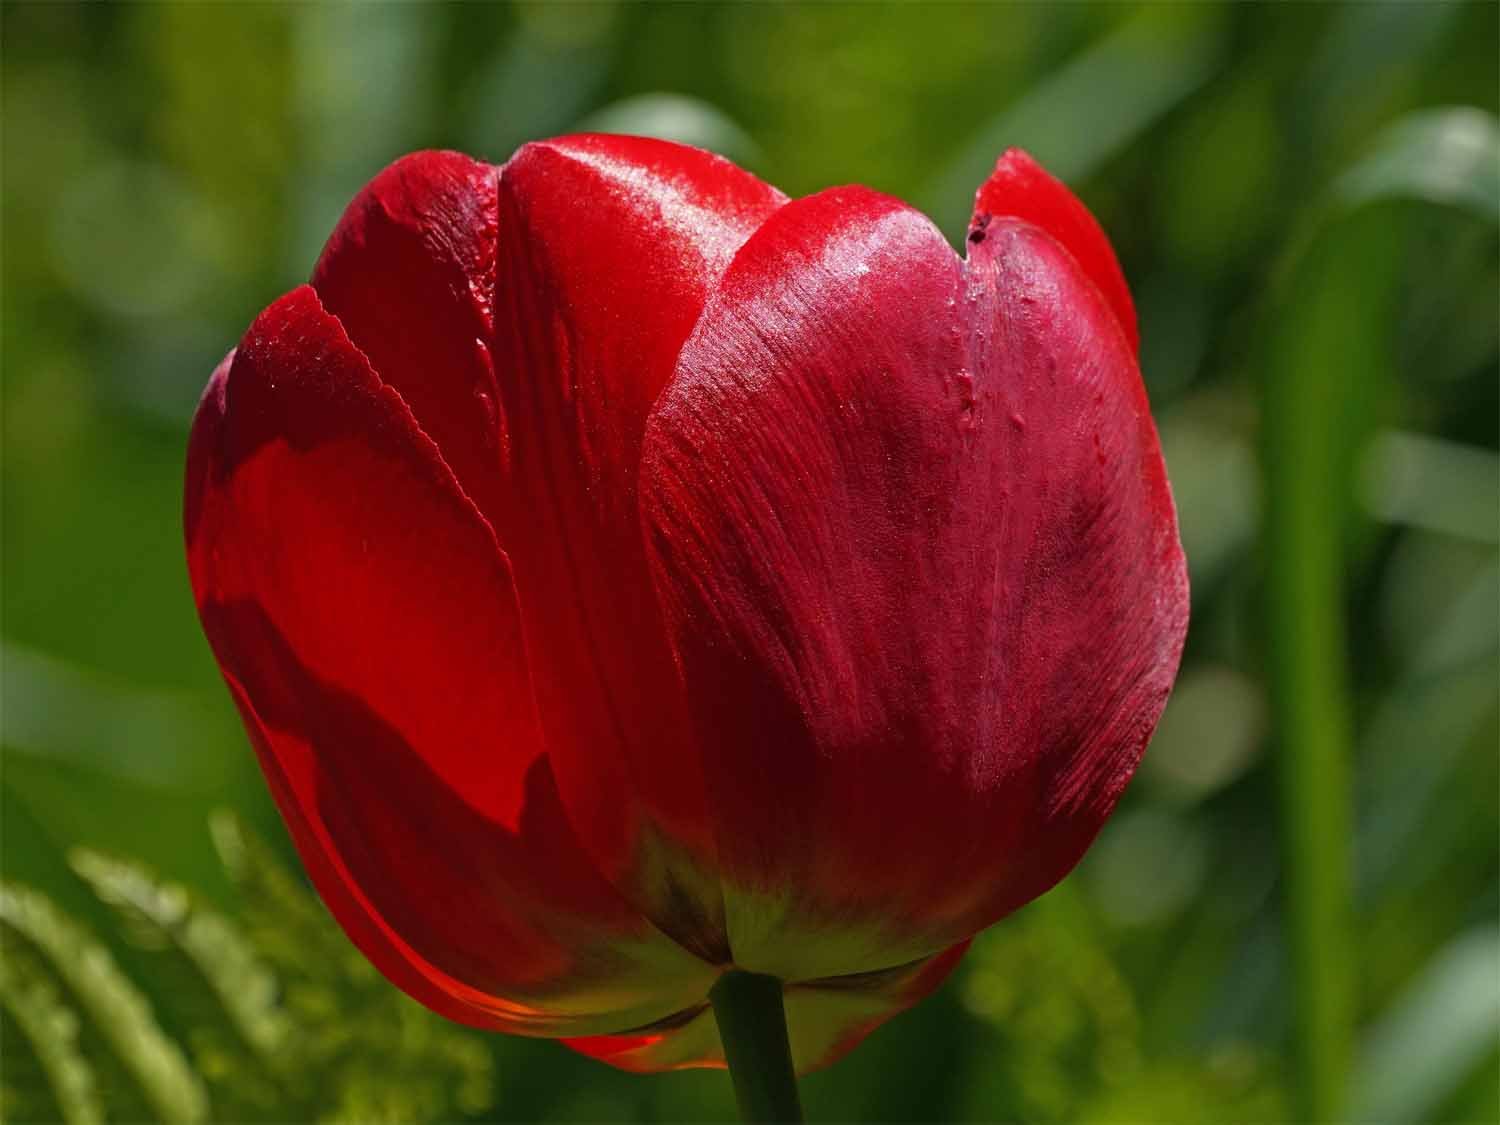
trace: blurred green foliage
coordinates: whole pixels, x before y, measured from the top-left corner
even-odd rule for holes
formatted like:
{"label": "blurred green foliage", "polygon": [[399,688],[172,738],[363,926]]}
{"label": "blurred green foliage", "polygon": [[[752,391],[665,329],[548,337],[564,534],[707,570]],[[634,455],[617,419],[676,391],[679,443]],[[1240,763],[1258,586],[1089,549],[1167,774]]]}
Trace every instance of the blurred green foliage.
{"label": "blurred green foliage", "polygon": [[[500,161],[522,140],[583,127],[671,136],[723,151],[794,194],[856,181],[914,200],[959,238],[972,192],[1001,148],[1020,143],[1075,185],[1112,235],[1141,307],[1144,372],[1165,445],[1193,576],[1194,619],[1180,684],[1136,783],[1078,872],[1054,893],[983,935],[953,983],[804,1088],[810,1114],[821,1120],[1278,1121],[1323,1114],[1377,1122],[1500,1121],[1500,769],[1500,521],[1500,263],[1496,124],[1500,6],[1480,4],[960,4],[142,5],[4,4],[3,17],[3,806],[0,990],[7,1120],[671,1120],[728,1118],[733,1103],[720,1073],[626,1077],[550,1043],[481,1035],[443,1024],[397,995],[361,962],[307,894],[196,622],[182,564],[178,511],[185,429],[207,373],[263,305],[303,279],[345,202],[381,165],[410,148],[449,146]],[[274,843],[275,862],[232,816],[206,823],[224,805]]]}
{"label": "blurred green foliage", "polygon": [[233,814],[220,813],[212,823],[218,854],[243,893],[240,918],[226,918],[180,886],[162,882],[138,864],[80,848],[71,858],[72,867],[120,921],[116,931],[136,952],[144,995],[98,940],[38,891],[16,883],[0,884],[0,929],[6,964],[0,991],[8,1044],[0,1106],[11,1121],[63,1120],[73,1125],[104,1120],[170,1123],[328,1121],[352,1123],[438,1121],[490,1107],[492,1062],[484,1043],[391,989],[347,942],[313,896]]}

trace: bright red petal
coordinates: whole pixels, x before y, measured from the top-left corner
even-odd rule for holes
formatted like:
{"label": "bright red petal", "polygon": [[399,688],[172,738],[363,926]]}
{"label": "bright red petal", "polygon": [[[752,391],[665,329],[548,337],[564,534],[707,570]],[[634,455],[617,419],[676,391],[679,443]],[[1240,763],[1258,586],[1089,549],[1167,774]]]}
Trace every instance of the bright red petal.
{"label": "bright red petal", "polygon": [[206,632],[241,708],[283,814],[323,898],[353,939],[392,980],[447,1015],[530,1035],[608,1030],[679,1009],[702,995],[710,972],[644,922],[597,873],[579,847],[558,798],[537,726],[509,568],[489,529],[398,395],[384,385],[310,288],[302,287],[264,312],[206,394],[190,443],[186,519],[190,572]]}
{"label": "bright red petal", "polygon": [[1114,806],[1164,705],[1186,627],[1186,580],[1166,478],[1134,358],[1098,290],[1052,237],[1016,220],[992,220],[965,267],[922,215],[865,189],[841,189],[788,204],[748,241],[707,306],[650,421],[640,498],[658,583],[699,725],[716,830],[730,940],[738,965],[794,980],[880,966],[949,946],[1042,892],[1071,868]]}
{"label": "bright red petal", "polygon": [[495,347],[501,402],[509,429],[509,504],[495,526],[514,567],[541,712],[560,789],[586,846],[605,872],[667,932],[711,960],[725,959],[714,860],[701,779],[678,676],[652,589],[639,533],[636,486],[644,422],[711,287],[747,236],[784,201],[774,189],[716,156],[665,142],[620,137],[580,136],[525,146],[504,168],[500,186],[500,252]]}
{"label": "bright red petal", "polygon": [[969,236],[971,243],[984,240],[990,222],[1007,218],[1020,219],[1042,229],[1067,250],[1104,297],[1126,337],[1133,353],[1139,351],[1139,333],[1134,305],[1122,271],[1109,240],[1086,206],[1064,185],[1022,150],[1011,148],[1000,157],[992,175],[978,191]]}
{"label": "bright red petal", "polygon": [[497,246],[497,168],[457,153],[428,151],[405,156],[382,171],[351,201],[312,274],[312,283],[326,309],[337,318],[386,384],[397,390],[483,513],[494,519],[506,439],[490,353]]}
{"label": "bright red petal", "polygon": [[[784,991],[784,1003],[794,1064],[800,1074],[821,1069],[838,1061],[879,1026],[935,991],[959,963],[969,944],[967,940],[935,956],[890,970],[791,985]],[[712,1008],[700,1005],[658,1025],[629,1034],[569,1039],[564,1041],[575,1050],[628,1071],[643,1072],[706,1067],[721,1068],[726,1064]]]}

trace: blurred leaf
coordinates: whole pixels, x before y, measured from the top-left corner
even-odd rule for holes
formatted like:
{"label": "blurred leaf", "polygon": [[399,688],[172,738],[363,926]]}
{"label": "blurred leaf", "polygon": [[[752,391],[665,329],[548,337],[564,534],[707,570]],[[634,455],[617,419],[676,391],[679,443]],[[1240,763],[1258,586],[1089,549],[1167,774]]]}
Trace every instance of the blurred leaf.
{"label": "blurred leaf", "polygon": [[1493,452],[1410,433],[1388,430],[1376,436],[1366,453],[1362,485],[1363,500],[1374,515],[1380,518],[1487,543],[1500,542],[1500,457]]}
{"label": "blurred leaf", "polygon": [[[358,954],[312,895],[238,819],[224,812],[213,819],[214,840],[246,902],[242,920],[208,909],[187,889],[160,881],[139,865],[78,848],[72,865],[120,921],[127,942],[143,950],[137,983],[129,980],[106,949],[44,895],[16,884],[0,884],[0,927],[9,975],[0,981],[0,1007],[26,1049],[4,1068],[5,1103],[40,1119],[192,1122],[211,1119],[236,1121],[425,1122],[483,1111],[492,1103],[491,1062],[483,1037],[445,1021],[399,993]],[[191,1064],[173,1035],[190,1045]],[[152,1000],[166,1022],[158,1025]]]}
{"label": "blurred leaf", "polygon": [[[1454,811],[1441,801],[1443,783],[1457,772],[1457,760],[1494,710],[1497,663],[1491,658],[1434,678],[1414,677],[1389,696],[1375,714],[1362,750],[1368,768],[1359,789],[1361,803],[1357,841],[1357,892],[1366,904],[1378,901],[1405,859],[1418,852],[1439,860],[1437,822],[1451,819]],[[1411,751],[1422,746],[1420,755]]]}
{"label": "blurred leaf", "polygon": [[275,1053],[290,1029],[278,1002],[274,978],[235,924],[201,904],[183,886],[160,882],[140,864],[113,859],[86,849],[76,849],[69,858],[75,870],[103,901],[115,909],[136,944],[156,955],[146,959],[150,990],[191,1044],[194,1064],[210,1085],[218,1113],[246,1118],[279,1104]]}
{"label": "blurred leaf", "polygon": [[1345,206],[1355,206],[1382,198],[1407,198],[1470,209],[1481,218],[1500,222],[1500,124],[1493,115],[1471,107],[1452,107],[1410,114],[1386,132],[1373,152],[1342,176],[1336,190]]}
{"label": "blurred leaf", "polygon": [[1500,1038],[1500,929],[1487,925],[1460,935],[1439,954],[1396,1004],[1369,1033],[1355,1075],[1351,1119],[1392,1125],[1433,1120],[1431,1113],[1475,1065],[1484,1060]]}
{"label": "blurred leaf", "polygon": [[1088,177],[1098,166],[1190,94],[1214,73],[1222,48],[1222,13],[1205,6],[1175,6],[1147,9],[1045,79],[982,130],[925,194],[929,212],[947,232],[959,232],[967,223],[973,192],[989,176],[998,155],[1010,146],[1025,148],[1060,179],[1073,184]]}
{"label": "blurred leaf", "polygon": [[39,974],[31,973],[8,957],[0,960],[0,1027],[4,1032],[5,1054],[4,1078],[0,1088],[0,1110],[8,1121],[36,1121],[59,1120],[70,1125],[92,1125],[105,1121],[90,1068],[77,1049],[77,1018],[62,1005],[52,984]]}
{"label": "blurred leaf", "polygon": [[[1268,624],[1272,663],[1272,698],[1279,734],[1279,762],[1301,1115],[1315,1121],[1342,1115],[1353,1019],[1350,750],[1352,722],[1348,678],[1345,555],[1355,481],[1354,463],[1372,426],[1373,405],[1392,378],[1390,324],[1402,247],[1402,228],[1390,209],[1362,205],[1405,197],[1432,198],[1433,186],[1468,182],[1451,173],[1432,179],[1417,164],[1437,146],[1453,146],[1451,123],[1433,135],[1426,116],[1396,123],[1374,151],[1399,154],[1359,165],[1320,217],[1323,223],[1300,249],[1274,307],[1264,387],[1263,453],[1268,551]],[[1471,122],[1459,128],[1460,168],[1470,168],[1475,130]],[[1469,197],[1455,189],[1440,197],[1452,202]]]}
{"label": "blurred leaf", "polygon": [[[95,1037],[102,1041],[91,1051],[93,1072],[100,1075],[118,1070],[138,1093],[141,1106],[156,1120],[173,1123],[206,1120],[207,1095],[176,1044],[166,1037],[153,1016],[149,1003],[119,969],[110,953],[44,897],[26,887],[0,883],[0,931],[5,935],[7,959],[17,957],[21,942],[44,961],[77,1010],[88,1018],[80,1043]],[[124,1095],[115,1087],[111,1100],[118,1104]],[[133,1095],[124,1104],[137,1104]]]}
{"label": "blurred leaf", "polygon": [[216,851],[244,901],[242,924],[256,946],[281,972],[305,973],[327,969],[330,963],[362,960],[331,919],[323,905],[311,896],[304,885],[236,815],[222,809],[212,815],[209,825]]}
{"label": "blurred leaf", "polygon": [[1409,3],[1404,0],[1369,0],[1365,3],[1331,6],[1332,19],[1306,70],[1307,78],[1297,100],[1307,108],[1298,115],[1298,127],[1312,130],[1309,140],[1320,141],[1335,159],[1344,156],[1343,145],[1351,139],[1362,135],[1384,115],[1397,108],[1415,67],[1433,54],[1457,21],[1461,5],[1444,3]]}
{"label": "blurred leaf", "polygon": [[1268,561],[1267,591],[1272,703],[1278,729],[1278,756],[1300,1095],[1299,1113],[1307,1121],[1340,1118],[1353,1018],[1350,901],[1350,712],[1346,644],[1344,539],[1351,509],[1354,453],[1368,429],[1372,399],[1390,378],[1389,344],[1383,330],[1394,300],[1399,233],[1389,216],[1366,213],[1363,221],[1346,220],[1321,233],[1306,250],[1276,305],[1265,379],[1263,460]]}

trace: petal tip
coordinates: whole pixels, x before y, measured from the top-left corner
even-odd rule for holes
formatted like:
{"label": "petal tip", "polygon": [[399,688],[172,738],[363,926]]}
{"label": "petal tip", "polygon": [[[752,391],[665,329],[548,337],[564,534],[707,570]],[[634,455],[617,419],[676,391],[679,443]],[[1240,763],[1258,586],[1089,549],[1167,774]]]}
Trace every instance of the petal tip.
{"label": "petal tip", "polygon": [[1139,352],[1139,333],[1135,309],[1124,274],[1106,233],[1081,200],[1026,150],[1010,146],[997,159],[993,173],[977,190],[967,241],[974,245],[984,241],[989,224],[1000,217],[1022,220],[1039,228],[1064,248],[1107,301],[1133,353]]}

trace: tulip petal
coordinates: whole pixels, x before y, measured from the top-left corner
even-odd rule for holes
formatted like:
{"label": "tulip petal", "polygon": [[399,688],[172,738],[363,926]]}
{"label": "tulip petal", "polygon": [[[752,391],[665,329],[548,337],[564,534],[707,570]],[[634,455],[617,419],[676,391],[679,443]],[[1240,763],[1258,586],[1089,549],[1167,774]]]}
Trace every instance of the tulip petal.
{"label": "tulip petal", "polygon": [[[788,985],[783,998],[794,1065],[800,1074],[822,1069],[842,1058],[887,1020],[911,1007],[937,989],[959,963],[969,943],[965,941],[937,955],[886,971]],[[705,1005],[692,1008],[653,1027],[642,1028],[633,1033],[564,1040],[574,1049],[628,1071],[642,1072],[726,1066],[713,1009]]]}
{"label": "tulip petal", "polygon": [[1054,238],[1024,221],[995,219],[961,264],[926,218],[866,189],[836,189],[786,205],[746,243],[710,300],[648,425],[641,479],[642,516],[657,582],[701,734],[732,951],[739,966],[793,980],[885,966],[946,948],[1042,893],[1075,864],[1122,792],[1166,699],[1186,629],[1186,580],[1171,498],[1135,359],[1098,289]]}
{"label": "tulip petal", "polygon": [[679,145],[628,137],[578,136],[527,145],[505,167],[501,178],[495,352],[502,408],[509,425],[509,509],[496,519],[496,531],[513,564],[543,722],[561,792],[585,845],[607,875],[665,931],[709,960],[724,960],[722,919],[702,782],[677,670],[655,600],[639,532],[636,485],[644,422],[706,297],[739,245],[784,199],[777,191],[719,157]]}
{"label": "tulip petal", "polygon": [[497,168],[458,153],[427,151],[405,156],[382,171],[351,201],[316,265],[311,282],[326,309],[338,320],[384,381],[401,395],[481,511],[493,520],[507,437],[499,408],[490,350],[497,246]]}
{"label": "tulip petal", "polygon": [[395,982],[445,1015],[524,1034],[550,1035],[613,1030],[674,1011],[702,996],[712,973],[649,925],[595,870],[578,844],[558,796],[538,729],[509,567],[489,528],[396,392],[383,383],[308,286],[271,305],[211,382],[190,440],[186,520],[190,573],[204,627],[242,712],[291,833],[325,902],[355,942]]}
{"label": "tulip petal", "polygon": [[1065,186],[1024,151],[1012,147],[998,159],[994,172],[976,194],[975,214],[968,235],[971,242],[983,241],[988,224],[996,219],[1015,218],[1041,228],[1070,253],[1110,306],[1134,353],[1139,351],[1139,333],[1134,305],[1119,262],[1105,233],[1083,203]]}

